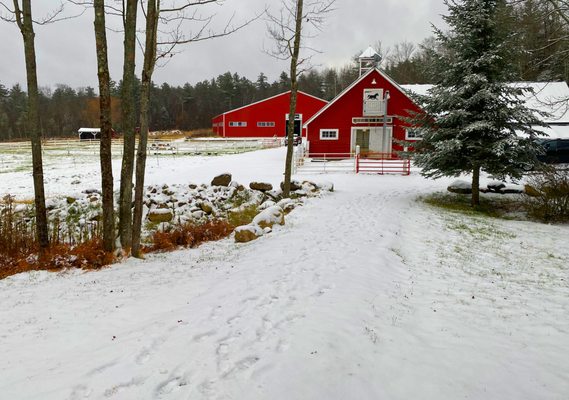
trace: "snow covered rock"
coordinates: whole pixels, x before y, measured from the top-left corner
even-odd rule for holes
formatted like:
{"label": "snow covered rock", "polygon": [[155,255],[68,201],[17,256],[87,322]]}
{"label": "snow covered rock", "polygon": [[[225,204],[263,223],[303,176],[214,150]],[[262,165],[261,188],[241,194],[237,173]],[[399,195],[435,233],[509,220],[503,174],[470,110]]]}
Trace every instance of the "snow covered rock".
{"label": "snow covered rock", "polygon": [[241,226],[235,229],[235,241],[239,243],[244,243],[249,242],[256,239],[264,234],[264,230],[258,226],[254,224]]}
{"label": "snow covered rock", "polygon": [[320,184],[319,187],[321,190],[326,191],[333,192],[334,190],[334,184],[330,182],[324,182]]}
{"label": "snow covered rock", "polygon": [[173,214],[171,210],[169,209],[164,208],[160,208],[158,209],[154,209],[149,212],[147,217],[149,221],[156,223],[170,222],[173,218]]}
{"label": "snow covered rock", "polygon": [[251,190],[258,190],[263,192],[270,191],[274,188],[273,187],[272,184],[268,183],[260,182],[251,182],[249,186]]}
{"label": "snow covered rock", "polygon": [[449,192],[461,194],[471,194],[472,190],[471,183],[469,182],[464,181],[460,180],[456,180],[447,187],[447,189]]}
{"label": "snow covered rock", "polygon": [[495,180],[488,183],[487,186],[488,190],[492,192],[499,192],[501,189],[506,187],[506,184],[500,181]]}
{"label": "snow covered rock", "polygon": [[252,224],[257,225],[262,228],[270,227],[271,229],[274,224],[283,225],[285,224],[284,212],[282,208],[278,206],[273,206],[264,210],[257,215],[253,220]]}
{"label": "snow covered rock", "polygon": [[264,210],[268,208],[276,205],[276,203],[274,201],[270,200],[266,200],[266,201],[262,203],[259,207],[259,210]]}
{"label": "snow covered rock", "polygon": [[499,192],[502,194],[519,194],[524,193],[524,186],[520,185],[512,184],[508,184],[501,188]]}
{"label": "snow covered rock", "polygon": [[[302,185],[300,182],[296,181],[291,181],[290,186],[290,190],[293,191],[300,190],[302,189]],[[284,190],[284,182],[281,182],[280,186],[281,190]]]}
{"label": "snow covered rock", "polygon": [[213,178],[212,183],[211,181],[211,186],[229,186],[229,183],[230,185],[232,179],[232,175],[229,173],[224,173]]}
{"label": "snow covered rock", "polygon": [[199,205],[200,209],[208,215],[212,213],[214,209],[214,207],[212,203],[208,201],[204,201],[206,202],[201,202]]}

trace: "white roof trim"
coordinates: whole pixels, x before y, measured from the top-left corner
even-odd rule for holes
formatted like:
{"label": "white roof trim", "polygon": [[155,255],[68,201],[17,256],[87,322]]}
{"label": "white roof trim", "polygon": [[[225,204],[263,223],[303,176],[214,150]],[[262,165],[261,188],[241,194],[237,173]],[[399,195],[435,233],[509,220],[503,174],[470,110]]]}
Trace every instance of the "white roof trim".
{"label": "white roof trim", "polygon": [[[272,96],[268,98],[257,101],[232,110],[227,111],[221,114],[217,115],[212,118],[212,120],[217,118],[243,109],[270,100],[287,94],[291,92],[291,90],[287,90],[289,91]],[[311,97],[320,101],[324,103],[328,103],[327,101],[299,90],[298,93]]]}
{"label": "white roof trim", "polygon": [[366,73],[360,77],[338,95],[319,111],[303,125],[303,128],[307,128],[309,124],[315,120],[319,116],[330,107],[337,101],[347,93],[361,81],[369,75],[375,71],[378,73],[398,90],[406,97],[412,101],[407,92],[397,83],[390,77],[379,69],[375,68],[370,70]]}

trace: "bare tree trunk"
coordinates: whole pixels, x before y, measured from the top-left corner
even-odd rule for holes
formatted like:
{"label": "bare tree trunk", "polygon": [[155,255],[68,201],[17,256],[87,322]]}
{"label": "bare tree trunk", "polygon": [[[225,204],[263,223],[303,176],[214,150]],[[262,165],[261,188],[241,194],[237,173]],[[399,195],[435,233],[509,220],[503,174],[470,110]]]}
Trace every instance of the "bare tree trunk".
{"label": "bare tree trunk", "polygon": [[471,207],[475,207],[480,205],[480,167],[479,165],[475,165],[473,169],[472,184],[472,192]]}
{"label": "bare tree trunk", "polygon": [[110,80],[107,55],[107,46],[105,20],[104,0],[94,0],[95,18],[94,24],[95,30],[98,70],[100,109],[100,127],[101,131],[100,148],[100,160],[102,180],[103,222],[103,246],[104,250],[110,252],[114,250],[115,233],[114,222],[113,185],[112,162],[112,151],[111,146],[112,134],[111,111]]}
{"label": "bare tree trunk", "polygon": [[121,172],[119,209],[119,232],[122,246],[124,250],[128,252],[132,245],[132,185],[134,165],[135,145],[135,99],[134,92],[136,29],[137,7],[138,0],[127,0],[127,5],[126,14],[124,18],[124,58],[121,100],[124,144],[123,145],[123,154]]}
{"label": "bare tree trunk", "polygon": [[148,0],[147,4],[146,27],[146,35],[144,57],[144,62],[142,74],[140,128],[140,137],[137,151],[136,166],[136,175],[134,207],[133,221],[132,252],[133,256],[138,257],[142,257],[141,246],[141,236],[143,205],[145,165],[146,164],[147,142],[149,127],[149,99],[153,73],[156,60],[157,36],[157,29],[160,5],[160,0]]}
{"label": "bare tree trunk", "polygon": [[[287,151],[285,165],[285,170],[283,186],[283,197],[289,197],[290,193],[292,169],[294,130],[296,110],[298,89],[297,73],[302,29],[303,7],[303,0],[296,0],[295,31],[293,48],[290,65],[291,90],[290,99],[289,117],[287,131]],[[301,134],[302,132],[302,125],[301,127]]]}
{"label": "bare tree trunk", "polygon": [[41,135],[38,108],[39,103],[36,60],[35,49],[35,35],[33,27],[33,23],[31,5],[31,0],[23,0],[21,10],[17,1],[14,1],[16,21],[23,37],[25,54],[28,96],[28,127],[31,137],[34,191],[34,200],[36,216],[36,234],[40,249],[40,255],[44,254],[49,245],[48,226],[45,202],[45,196],[43,176],[43,169]]}

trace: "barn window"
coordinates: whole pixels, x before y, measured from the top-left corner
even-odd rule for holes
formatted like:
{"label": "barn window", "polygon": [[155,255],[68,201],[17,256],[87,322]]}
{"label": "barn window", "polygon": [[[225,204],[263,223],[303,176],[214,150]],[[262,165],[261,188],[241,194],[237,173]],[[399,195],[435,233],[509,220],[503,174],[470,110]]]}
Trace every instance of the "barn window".
{"label": "barn window", "polygon": [[[356,117],[352,118],[352,123],[355,124],[380,124],[384,123],[384,121],[383,117]],[[393,117],[387,117],[385,122],[388,124],[392,124],[393,122]]]}
{"label": "barn window", "polygon": [[339,129],[321,129],[320,132],[320,140],[338,140],[339,133]]}
{"label": "barn window", "polygon": [[275,122],[257,122],[257,127],[275,127]]}
{"label": "barn window", "polygon": [[383,89],[364,89],[363,94],[363,116],[380,116],[384,114],[385,105],[384,104],[383,93]]}
{"label": "barn window", "polygon": [[406,131],[406,140],[422,140],[423,136],[423,134],[421,130],[416,128],[407,128]]}
{"label": "barn window", "polygon": [[230,127],[247,127],[247,122],[239,121],[230,121],[229,124]]}

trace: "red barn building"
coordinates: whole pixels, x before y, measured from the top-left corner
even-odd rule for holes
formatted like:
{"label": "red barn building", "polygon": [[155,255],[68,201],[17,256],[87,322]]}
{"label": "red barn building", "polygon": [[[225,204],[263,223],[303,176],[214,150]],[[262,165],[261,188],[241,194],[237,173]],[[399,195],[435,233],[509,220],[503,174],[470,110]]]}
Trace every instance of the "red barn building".
{"label": "red barn building", "polygon": [[420,108],[414,103],[403,89],[387,75],[374,66],[363,72],[358,79],[305,123],[303,138],[310,157],[348,157],[354,155],[358,146],[362,157],[367,156],[381,158],[398,158],[395,152],[404,150],[402,145],[397,143],[398,140],[412,141],[421,139],[417,135],[401,117],[409,116],[409,110],[419,112]]}
{"label": "red barn building", "polygon": [[[285,137],[290,104],[290,91],[254,103],[243,107],[226,112],[213,118],[212,123],[213,132],[222,137],[233,138]],[[304,122],[308,120],[327,104],[327,101],[299,91],[296,110],[295,135],[301,135],[301,128]]]}

